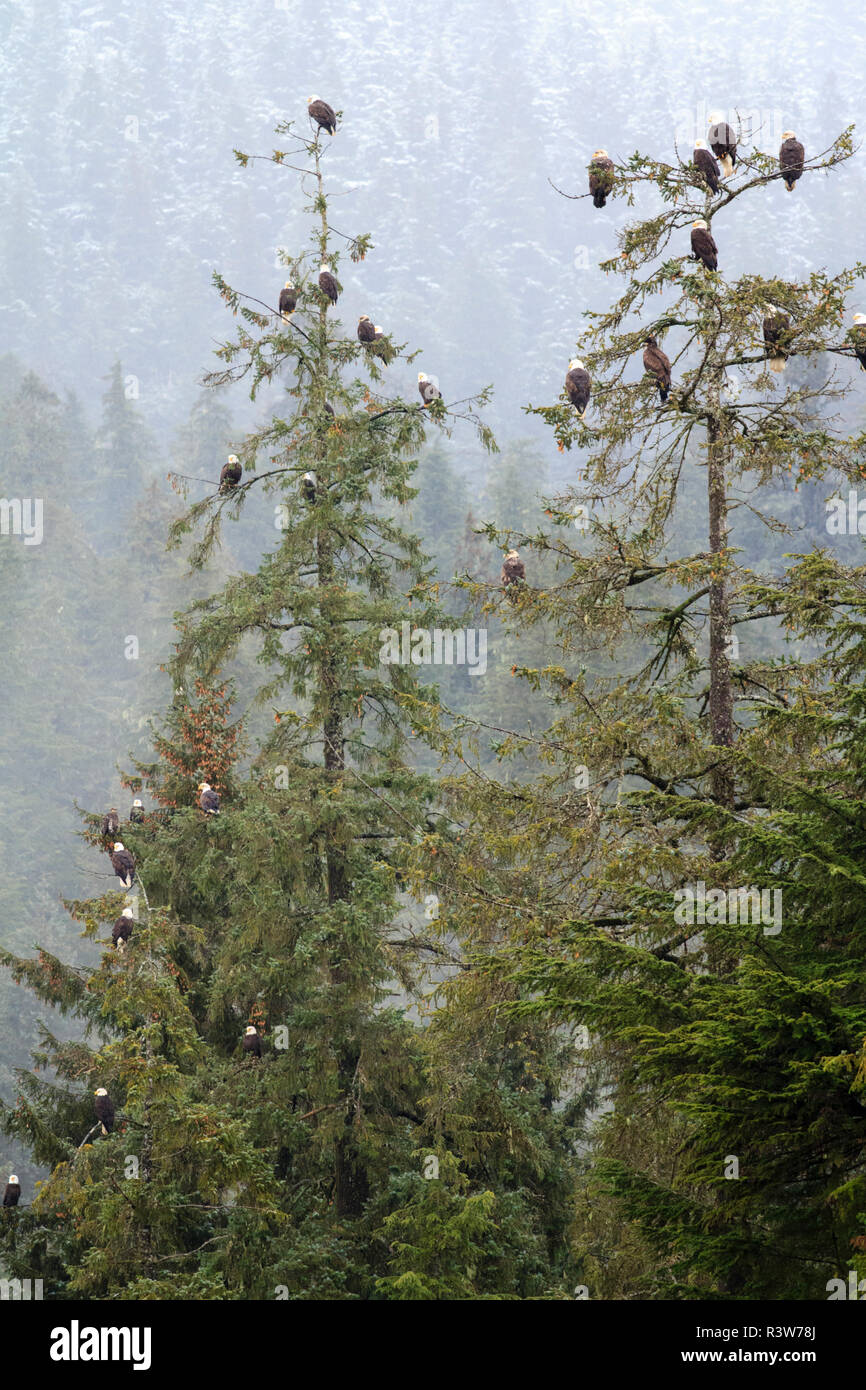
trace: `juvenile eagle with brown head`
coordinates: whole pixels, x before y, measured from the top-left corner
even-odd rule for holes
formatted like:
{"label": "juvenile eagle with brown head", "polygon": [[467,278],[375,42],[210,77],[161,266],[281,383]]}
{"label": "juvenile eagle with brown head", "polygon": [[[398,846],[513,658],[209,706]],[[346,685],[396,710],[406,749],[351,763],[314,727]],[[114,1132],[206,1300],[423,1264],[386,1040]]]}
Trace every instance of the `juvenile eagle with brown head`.
{"label": "juvenile eagle with brown head", "polygon": [[667,400],[671,383],[671,364],[669,358],[659,347],[655,337],[650,335],[644,340],[645,346],[643,357],[643,363],[646,371],[655,377],[658,387],[660,398],[663,404]]}
{"label": "juvenile eagle with brown head", "polygon": [[511,550],[506,555],[503,562],[500,579],[512,603],[516,602],[517,596],[517,586],[525,581],[525,565],[516,550]]}

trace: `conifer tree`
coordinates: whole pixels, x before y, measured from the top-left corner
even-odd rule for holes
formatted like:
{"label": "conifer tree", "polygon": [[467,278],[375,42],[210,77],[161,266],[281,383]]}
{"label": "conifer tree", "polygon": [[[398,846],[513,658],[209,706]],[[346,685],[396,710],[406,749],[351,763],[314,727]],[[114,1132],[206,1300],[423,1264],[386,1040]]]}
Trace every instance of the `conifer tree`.
{"label": "conifer tree", "polygon": [[[534,408],[552,426],[561,449],[581,448],[577,483],[549,507],[560,530],[503,533],[501,541],[560,561],[558,583],[526,587],[516,616],[526,629],[544,621],[556,629],[556,655],[519,673],[551,699],[552,719],[543,734],[516,729],[499,750],[512,759],[534,745],[549,768],[531,788],[486,787],[469,778],[458,790],[461,820],[475,825],[450,872],[466,880],[476,938],[487,945],[491,989],[508,990],[512,1012],[555,1018],[594,1046],[582,1054],[614,1089],[618,1107],[599,1132],[607,1154],[619,1157],[615,1190],[629,1193],[647,1239],[657,1236],[665,1209],[664,1255],[689,1249],[676,1271],[682,1285],[730,1297],[746,1289],[775,1296],[806,1286],[789,1268],[768,1273],[773,1231],[786,1230],[792,1262],[812,1257],[806,1227],[830,1248],[836,1235],[818,1196],[800,1231],[786,1202],[804,1180],[801,1144],[773,1165],[779,1132],[755,1130],[758,1102],[752,1107],[749,1158],[763,1172],[753,1207],[722,1171],[743,1136],[737,1088],[744,1080],[719,1048],[722,1019],[743,1018],[741,1046],[753,1058],[756,1039],[746,1029],[776,1009],[780,1075],[823,1063],[817,1021],[813,1043],[798,1051],[794,985],[756,1016],[754,964],[796,976],[794,943],[765,940],[762,923],[721,927],[676,916],[677,891],[789,890],[802,869],[789,842],[785,856],[769,852],[767,772],[746,764],[744,754],[775,767],[780,752],[767,735],[773,710],[785,710],[817,681],[808,628],[796,656],[780,661],[787,606],[756,583],[756,574],[738,546],[747,511],[785,532],[766,504],[792,479],[862,479],[866,465],[863,436],[847,437],[819,411],[852,390],[826,364],[853,355],[842,320],[847,296],[866,271],[861,264],[833,275],[817,269],[805,280],[724,274],[725,225],[744,202],[775,195],[780,175],[773,159],[742,149],[735,177],[710,198],[693,167],[638,155],[617,167],[614,194],[633,199],[642,184],[659,193],[666,207],[621,231],[621,253],[602,268],[629,277],[623,293],[606,312],[592,313],[577,351],[593,378],[593,396],[584,420],[566,403]],[[762,322],[773,305],[789,314],[783,352],[818,363],[818,373],[770,372]],[[626,372],[651,334],[673,361],[673,388],[663,404],[653,377]],[[720,248],[719,272],[692,261],[680,244],[699,215],[711,225]],[[696,534],[681,505],[698,497],[693,475],[705,468],[705,539],[684,555],[676,542]],[[852,1012],[834,1021],[830,1051],[852,1056],[859,1017],[856,993]],[[854,152],[848,130],[805,170],[830,172]],[[843,1077],[831,1103],[840,1144],[855,1106]],[[809,1132],[808,1106],[800,1129],[788,1090],[783,1104],[792,1135]],[[590,521],[586,545],[573,538],[576,517]],[[697,1039],[704,1049],[695,1069],[683,1061]],[[642,1124],[643,1146],[629,1141],[628,1123]],[[648,1129],[647,1117],[673,1105],[672,1113]],[[690,1097],[696,1074],[712,1077]],[[587,669],[592,659],[609,663],[600,673]],[[752,1221],[767,1223],[758,1241]],[[495,603],[488,585],[474,590]]]}

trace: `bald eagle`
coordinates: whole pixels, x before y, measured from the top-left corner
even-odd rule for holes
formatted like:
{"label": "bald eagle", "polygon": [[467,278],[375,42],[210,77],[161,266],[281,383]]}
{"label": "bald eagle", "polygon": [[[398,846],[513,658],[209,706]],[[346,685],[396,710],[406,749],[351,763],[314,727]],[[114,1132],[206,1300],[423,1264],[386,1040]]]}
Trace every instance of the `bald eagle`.
{"label": "bald eagle", "polygon": [[699,220],[693,223],[691,233],[691,245],[693,258],[701,262],[707,269],[715,271],[717,267],[717,246],[708,228],[707,221]]}
{"label": "bald eagle", "polygon": [[726,179],[731,176],[736,162],[737,145],[735,133],[730,125],[724,119],[722,113],[712,113],[709,117],[708,141],[711,149],[720,162]]}
{"label": "bald eagle", "polygon": [[612,189],[614,181],[614,164],[612,160],[604,149],[597,149],[593,154],[589,169],[589,190],[592,195],[594,206],[599,209],[606,205],[606,198]]}
{"label": "bald eagle", "polygon": [[130,822],[136,824],[144,823],[144,811],[141,799],[135,799],[132,804],[129,816]]}
{"label": "bald eagle", "polygon": [[5,1187],[2,1204],[4,1208],[11,1208],[17,1206],[21,1193],[21,1189],[18,1176],[12,1173]]}
{"label": "bald eagle", "polygon": [[525,566],[517,550],[511,550],[506,555],[503,562],[501,573],[501,582],[506,591],[511,602],[516,602],[517,596],[517,590],[516,586],[525,581]]}
{"label": "bald eagle", "polygon": [[849,338],[852,343],[855,355],[862,368],[866,371],[866,314],[856,312],[853,316],[853,326],[849,333]]}
{"label": "bald eagle", "polygon": [[327,297],[332,304],[336,304],[340,292],[340,288],[337,281],[331,272],[328,263],[322,263],[318,279],[318,284],[320,289]]}
{"label": "bald eagle", "polygon": [[660,398],[663,404],[667,400],[671,382],[671,364],[669,358],[658,346],[656,338],[650,334],[645,340],[645,349],[643,355],[643,363],[646,371],[655,377],[658,387]]}
{"label": "bald eagle", "polygon": [[121,916],[116,920],[112,929],[112,939],[114,947],[122,954],[126,943],[131,936],[133,925],[133,909],[128,907],[123,909]]}
{"label": "bald eagle", "polygon": [[336,132],[336,114],[332,107],[318,96],[311,96],[308,100],[308,113],[311,119],[317,123],[317,136],[319,129],[325,128],[331,136]]}
{"label": "bald eagle", "polygon": [[102,832],[103,836],[113,838],[117,833],[119,829],[119,817],[116,808],[112,807],[102,820]]}
{"label": "bald eagle", "polygon": [[367,344],[374,342],[376,335],[376,328],[371,319],[366,315],[362,315],[359,319],[357,330],[357,335],[360,342]]}
{"label": "bald eagle", "polygon": [[418,372],[418,389],[422,399],[423,406],[426,407],[430,405],[433,400],[441,399],[441,392],[437,384],[423,372]]}
{"label": "bald eagle", "polygon": [[261,1039],[255,1026],[248,1026],[245,1030],[243,1041],[243,1047],[244,1051],[260,1059],[262,1055]]}
{"label": "bald eagle", "polygon": [[106,1136],[112,1131],[115,1115],[114,1106],[105,1088],[98,1088],[95,1093],[94,1107],[97,1118],[101,1123],[102,1134]]}
{"label": "bald eagle", "polygon": [[135,863],[132,855],[119,840],[114,845],[110,858],[116,874],[126,888],[131,888],[135,878]]}
{"label": "bald eagle", "polygon": [[693,163],[698,172],[706,182],[713,194],[717,194],[720,189],[720,165],[703,140],[699,139],[695,143],[693,158]]}
{"label": "bald eagle", "polygon": [[784,371],[788,354],[782,345],[790,328],[790,316],[776,306],[766,305],[762,324],[764,340],[770,360],[771,370],[776,373]]}
{"label": "bald eagle", "polygon": [[293,286],[291,282],[287,280],[280,292],[278,305],[281,316],[284,322],[288,322],[296,308],[298,296],[297,288]]}
{"label": "bald eagle", "polygon": [[242,467],[237,456],[232,453],[221,470],[219,492],[228,494],[241,481],[242,473]]}
{"label": "bald eagle", "polygon": [[784,131],[782,137],[782,142],[779,153],[779,163],[787,191],[793,191],[795,184],[802,174],[804,168],[805,152],[803,144],[797,140],[794,131]]}
{"label": "bald eagle", "polygon": [[591,392],[591,380],[589,375],[580,359],[574,358],[569,363],[569,368],[565,380],[565,390],[580,419],[583,419],[589,400]]}
{"label": "bald eagle", "polygon": [[208,783],[204,782],[197,787],[200,794],[200,807],[206,814],[213,815],[219,814],[220,802],[220,798],[217,792],[212,789]]}
{"label": "bald eagle", "polygon": [[315,503],[317,495],[316,482],[315,474],[309,471],[304,473],[301,480],[301,495],[303,500],[311,504]]}

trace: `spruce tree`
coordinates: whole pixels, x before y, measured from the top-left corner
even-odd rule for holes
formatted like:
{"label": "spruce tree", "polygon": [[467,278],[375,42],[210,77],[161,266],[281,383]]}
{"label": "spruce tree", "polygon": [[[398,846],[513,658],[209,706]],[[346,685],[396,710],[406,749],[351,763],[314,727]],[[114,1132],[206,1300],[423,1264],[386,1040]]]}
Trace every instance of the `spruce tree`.
{"label": "spruce tree", "polygon": [[[803,869],[789,843],[784,857],[769,852],[767,779],[744,761],[746,750],[774,768],[780,749],[767,735],[772,710],[785,710],[817,679],[808,629],[794,653],[781,661],[787,606],[762,589],[741,545],[748,513],[784,535],[790,488],[818,478],[860,480],[865,466],[862,436],[849,437],[820,412],[852,389],[826,365],[854,355],[843,321],[847,297],[866,267],[794,278],[724,275],[725,225],[749,200],[777,195],[780,174],[774,159],[742,149],[735,176],[712,198],[692,165],[637,156],[616,167],[613,197],[656,191],[665,206],[623,228],[620,253],[602,266],[628,282],[608,311],[591,313],[576,352],[593,376],[593,395],[584,420],[566,403],[531,408],[551,425],[561,450],[580,449],[576,483],[549,505],[555,528],[500,533],[501,544],[558,560],[556,583],[526,583],[516,615],[526,631],[543,622],[556,630],[556,653],[519,673],[551,699],[551,721],[542,734],[517,728],[499,747],[511,759],[535,747],[548,768],[529,789],[463,781],[461,820],[476,824],[451,871],[476,887],[471,914],[479,941],[498,950],[487,970],[517,1017],[549,1016],[574,1032],[587,1068],[598,1065],[617,1107],[597,1133],[606,1161],[594,1171],[634,1198],[622,1221],[640,1217],[645,1250],[632,1271],[633,1291],[679,1290],[803,1296],[802,1260],[823,1264],[837,1234],[799,1143],[782,1159],[774,1100],[766,1097],[771,1125],[757,1129],[760,1104],[750,1099],[750,1181],[761,1168],[760,1195],[743,1219],[753,1189],[739,1188],[723,1169],[745,1134],[736,1086],[754,1078],[720,1053],[720,1029],[741,1016],[744,1057],[757,1055],[751,1028],[766,1031],[772,1014],[788,1124],[802,1139],[815,1117],[792,1115],[793,1076],[799,1064],[821,1070],[824,1051],[854,1056],[860,1005],[848,965],[842,973],[844,1003],[828,1032],[815,1021],[807,1045],[798,1037],[799,981],[773,991],[771,1007],[756,1011],[756,969],[797,976],[795,941],[765,938],[762,924],[689,923],[675,913],[678,892],[699,887],[721,894],[749,887],[790,894]],[[816,362],[818,372],[772,372],[762,326],[771,305],[789,314],[783,345],[787,360]],[[663,404],[653,377],[627,371],[648,336],[656,337],[673,360],[673,388]],[[845,1130],[858,1105],[842,1076],[826,1097],[844,1159],[830,1186],[853,1174]],[[719,272],[692,261],[682,242],[699,216],[712,226],[721,251]],[[854,152],[850,130],[805,168],[830,173]],[[659,1235],[663,1209],[665,1225],[660,1247],[677,1272],[657,1282],[646,1252]],[[815,1204],[798,1229],[788,1202],[806,1180]],[[791,1263],[769,1270],[773,1232],[785,1231]],[[704,477],[704,537],[682,505],[695,507]],[[759,560],[782,577],[782,556],[770,553]],[[500,604],[490,585],[476,584],[475,593]],[[821,911],[813,885],[808,911]]]}

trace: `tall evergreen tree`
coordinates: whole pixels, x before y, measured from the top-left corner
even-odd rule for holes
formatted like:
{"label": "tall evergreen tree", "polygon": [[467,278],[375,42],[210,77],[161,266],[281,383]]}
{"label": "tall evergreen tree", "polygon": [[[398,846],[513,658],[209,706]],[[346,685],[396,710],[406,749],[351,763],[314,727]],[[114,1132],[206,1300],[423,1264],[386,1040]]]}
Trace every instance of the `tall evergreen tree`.
{"label": "tall evergreen tree", "polygon": [[[770,374],[762,324],[770,304],[790,314],[784,351],[823,363],[852,355],[842,323],[846,294],[866,271],[862,264],[834,275],[815,269],[805,282],[745,274],[733,280],[671,251],[698,213],[717,228],[749,198],[764,197],[780,176],[774,160],[750,150],[715,200],[705,195],[695,169],[638,156],[616,170],[615,194],[631,197],[645,183],[659,192],[667,207],[622,229],[620,254],[603,268],[629,277],[624,292],[608,311],[593,314],[578,352],[593,376],[593,400],[584,420],[567,403],[538,408],[563,449],[582,448],[577,484],[549,507],[560,530],[504,533],[502,543],[559,559],[559,583],[526,587],[518,613],[524,627],[549,622],[557,632],[555,655],[521,673],[552,700],[552,721],[542,734],[517,729],[500,747],[511,758],[534,746],[549,768],[530,788],[487,786],[470,777],[458,790],[461,821],[473,825],[448,873],[464,880],[476,937],[486,946],[492,986],[508,991],[511,1011],[555,1017],[582,1038],[617,1104],[598,1141],[621,1162],[615,1190],[655,1194],[641,1209],[645,1254],[658,1231],[661,1188],[668,1192],[665,1256],[691,1246],[677,1270],[683,1286],[730,1296],[747,1289],[777,1296],[806,1286],[792,1271],[811,1249],[806,1228],[832,1248],[833,1220],[817,1206],[800,1226],[772,1209],[803,1181],[802,1146],[772,1159],[779,1131],[754,1129],[748,1156],[762,1166],[762,1188],[748,1219],[765,1220],[767,1233],[787,1227],[792,1265],[769,1274],[770,1235],[758,1256],[731,1214],[738,1190],[722,1171],[743,1135],[736,1085],[747,1077],[711,1050],[710,1033],[742,1011],[744,1056],[753,1057],[744,1029],[755,1022],[755,956],[773,972],[787,969],[787,948],[763,936],[763,919],[728,929],[677,916],[677,892],[788,891],[803,866],[768,850],[763,820],[774,810],[760,781],[742,762],[756,718],[765,744],[770,711],[787,708],[811,682],[808,644],[792,659],[780,661],[787,608],[757,587],[755,573],[737,552],[735,527],[748,511],[784,531],[764,503],[790,479],[864,477],[863,436],[849,438],[817,409],[844,397],[852,385],[829,374]],[[822,1044],[797,1042],[797,986],[776,992],[778,1073],[788,1079],[801,1063],[822,1068]],[[689,1093],[683,1058],[699,1037],[715,1106],[712,1156]],[[674,361],[673,386],[666,404],[649,374],[629,380],[626,367],[650,334],[664,342]],[[859,1018],[859,997],[845,987],[827,1051],[851,1054]],[[841,1078],[831,1104],[840,1146],[857,1105]],[[849,130],[807,169],[831,171],[853,153]],[[683,508],[699,495],[693,479],[705,468],[706,521],[704,541]],[[628,1129],[655,1113],[665,1146],[634,1143]],[[657,1290],[650,1262],[639,1256],[632,1271],[638,1290]],[[590,520],[586,543],[573,539],[577,516]],[[610,662],[600,673],[588,670],[587,654]],[[702,1204],[696,1184],[712,1177],[710,1197]],[[683,1149],[699,1155],[703,1168],[682,1162]],[[790,1133],[801,1132],[785,1093]],[[730,1220],[730,1241],[714,1239]],[[712,1016],[704,1003],[717,986]]]}

